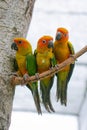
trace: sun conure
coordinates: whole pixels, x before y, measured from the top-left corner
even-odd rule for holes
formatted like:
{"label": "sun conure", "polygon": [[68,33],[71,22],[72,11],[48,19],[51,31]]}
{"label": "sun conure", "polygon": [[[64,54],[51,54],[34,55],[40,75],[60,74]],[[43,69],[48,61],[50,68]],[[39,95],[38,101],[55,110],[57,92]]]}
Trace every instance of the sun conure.
{"label": "sun conure", "polygon": [[[11,48],[15,50],[16,50],[16,60],[18,65],[19,73],[23,76],[24,80],[27,80],[25,79],[29,77],[28,76],[36,75],[34,74],[38,72],[37,71],[36,59],[32,52],[32,47],[30,43],[24,38],[15,38],[14,41],[14,43],[12,43]],[[33,83],[28,83],[27,86],[31,91],[33,96],[34,100],[38,113],[38,114],[41,113],[41,110],[39,98],[38,87],[38,83],[36,82],[31,82]]]}
{"label": "sun conure", "polygon": [[[68,58],[72,55],[74,54],[74,49],[72,44],[69,40],[68,42],[69,38],[69,33],[67,29],[62,27],[61,27],[57,29],[54,45],[54,52],[57,62],[57,64],[59,64],[66,60]],[[59,71],[56,75],[57,75],[57,93],[56,91],[57,98],[57,102],[59,98],[61,103],[61,104],[66,106],[67,104],[67,87],[73,71],[74,66],[74,62],[73,64],[66,66],[63,70]]]}
{"label": "sun conure", "polygon": [[[53,38],[51,36],[45,35],[47,36],[43,36],[38,40],[37,44],[36,53],[36,57],[37,65],[38,73],[40,73],[40,74],[48,70],[52,67],[55,66],[56,63],[55,58],[53,52]],[[52,107],[50,96],[50,91],[53,85],[54,77],[54,76],[49,75],[49,77],[45,78],[40,81],[40,88],[41,92],[42,102],[44,105],[44,106],[48,112],[49,112],[53,111],[54,113],[53,105]]]}

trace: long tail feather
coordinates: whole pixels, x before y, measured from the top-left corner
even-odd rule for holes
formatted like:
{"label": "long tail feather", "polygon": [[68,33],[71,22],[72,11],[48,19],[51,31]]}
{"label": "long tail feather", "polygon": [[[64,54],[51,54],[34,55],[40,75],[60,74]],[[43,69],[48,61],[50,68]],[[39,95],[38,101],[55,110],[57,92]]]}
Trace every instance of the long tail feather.
{"label": "long tail feather", "polygon": [[65,105],[66,107],[67,103],[67,87],[68,83],[66,79],[65,80],[61,79],[59,79],[59,75],[57,75],[57,92],[56,90],[57,101],[60,100],[61,104],[61,105]]}
{"label": "long tail feather", "polygon": [[31,91],[35,104],[38,114],[42,114],[40,103],[39,95],[38,90],[38,86],[37,88],[36,84],[33,83],[33,85],[29,84],[27,86]]}
{"label": "long tail feather", "polygon": [[[51,80],[50,84],[46,86],[44,83],[44,81],[41,81],[40,84],[40,88],[42,96],[42,101],[45,107],[48,112],[55,112],[54,108],[53,108],[50,98],[50,89],[51,91],[53,81]],[[53,79],[53,78],[52,77],[52,79]]]}
{"label": "long tail feather", "polygon": [[34,90],[32,94],[34,99],[34,100],[37,110],[38,114],[42,114],[41,108],[40,105],[40,101],[38,92],[37,87],[35,92]]}

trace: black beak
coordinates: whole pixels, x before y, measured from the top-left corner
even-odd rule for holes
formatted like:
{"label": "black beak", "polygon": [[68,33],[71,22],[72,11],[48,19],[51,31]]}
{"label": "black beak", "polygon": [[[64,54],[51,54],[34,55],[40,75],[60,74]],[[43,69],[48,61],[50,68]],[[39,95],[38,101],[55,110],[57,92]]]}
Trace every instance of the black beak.
{"label": "black beak", "polygon": [[60,32],[58,32],[56,36],[56,40],[60,40],[62,37],[62,33]]}
{"label": "black beak", "polygon": [[53,41],[51,39],[48,44],[48,48],[53,48]]}
{"label": "black beak", "polygon": [[12,43],[11,48],[12,49],[16,50],[17,51],[18,51],[18,47],[17,47],[16,43]]}

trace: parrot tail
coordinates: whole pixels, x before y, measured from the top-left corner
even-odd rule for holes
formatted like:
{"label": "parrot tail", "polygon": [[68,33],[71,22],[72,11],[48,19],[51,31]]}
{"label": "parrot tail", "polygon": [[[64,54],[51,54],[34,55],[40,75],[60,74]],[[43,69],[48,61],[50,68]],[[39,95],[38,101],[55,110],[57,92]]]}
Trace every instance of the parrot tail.
{"label": "parrot tail", "polygon": [[40,103],[39,95],[38,91],[38,87],[36,82],[35,82],[31,84],[28,84],[27,87],[31,90],[32,94],[35,104],[38,114],[42,114]]}
{"label": "parrot tail", "polygon": [[40,88],[42,96],[42,101],[46,110],[49,112],[52,112],[50,111],[54,112],[55,112],[55,111],[52,105],[50,98],[50,91],[51,87],[44,86],[44,84],[42,80],[40,83]]}
{"label": "parrot tail", "polygon": [[61,104],[66,106],[67,104],[67,87],[66,83],[64,83],[61,89],[61,99],[60,97]]}
{"label": "parrot tail", "polygon": [[67,87],[68,81],[67,83],[65,79],[63,82],[63,80],[59,80],[57,77],[57,92],[56,90],[57,101],[57,103],[59,99],[61,103],[61,104],[66,106],[67,104]]}
{"label": "parrot tail", "polygon": [[45,96],[43,92],[42,97],[43,103],[47,111],[49,112],[53,111],[51,112],[55,112],[55,111],[52,105],[50,98],[50,94],[45,94]]}

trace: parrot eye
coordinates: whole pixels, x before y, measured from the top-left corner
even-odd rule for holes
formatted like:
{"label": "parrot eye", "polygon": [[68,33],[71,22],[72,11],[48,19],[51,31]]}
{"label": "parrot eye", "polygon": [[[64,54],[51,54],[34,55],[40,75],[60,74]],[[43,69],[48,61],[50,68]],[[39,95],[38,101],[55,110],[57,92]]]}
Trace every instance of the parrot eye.
{"label": "parrot eye", "polygon": [[67,35],[69,34],[64,34],[65,37],[69,36]]}
{"label": "parrot eye", "polygon": [[23,42],[21,41],[17,42],[20,44]]}
{"label": "parrot eye", "polygon": [[41,41],[45,44],[46,42],[46,40]]}

